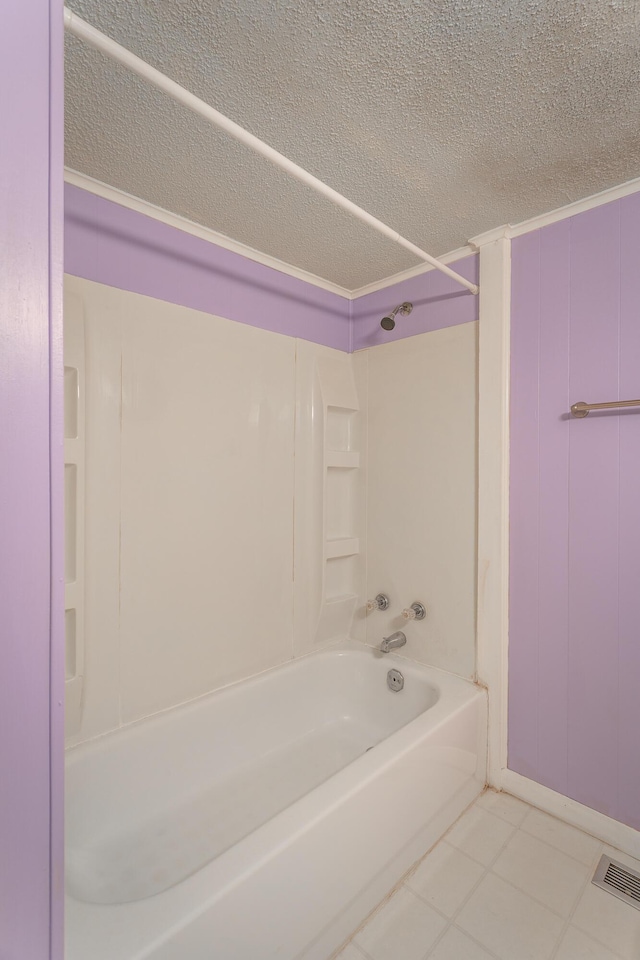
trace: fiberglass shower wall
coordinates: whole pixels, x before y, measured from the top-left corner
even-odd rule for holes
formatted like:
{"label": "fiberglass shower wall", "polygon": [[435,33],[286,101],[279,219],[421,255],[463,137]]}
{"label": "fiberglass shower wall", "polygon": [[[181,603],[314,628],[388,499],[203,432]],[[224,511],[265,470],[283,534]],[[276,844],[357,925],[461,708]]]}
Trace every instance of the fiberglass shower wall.
{"label": "fiberglass shower wall", "polygon": [[[476,582],[478,330],[478,299],[433,270],[357,299],[353,305],[353,336],[356,379],[367,402],[366,499],[367,578],[366,595],[373,598],[379,591],[389,595],[389,610],[365,615],[360,607],[354,623],[354,635],[376,647],[383,636],[402,628],[407,636],[405,655],[468,678],[476,675]],[[414,304],[410,317],[400,317],[392,334],[380,329],[380,319],[396,304],[407,300]],[[428,607],[424,621],[404,622],[400,612],[417,600]],[[457,261],[454,268],[477,283],[478,258],[474,255]]]}
{"label": "fiberglass shower wall", "polygon": [[[348,635],[377,645],[383,634],[398,628],[400,609],[419,599],[430,608],[425,622],[407,625],[407,655],[466,676],[474,675],[477,298],[432,272],[354,302],[351,325],[347,300],[73,187],[67,193],[66,267],[69,321],[83,326],[84,364],[69,354],[69,371],[85,389],[85,570],[74,569],[76,587],[84,572],[84,623],[71,603],[68,674],[70,737],[75,743],[185,701]],[[379,320],[390,299],[410,295],[416,303],[411,325],[379,338]],[[390,592],[392,603],[387,617],[363,616],[365,600],[380,590]],[[476,257],[461,264],[475,279]],[[347,353],[352,333],[357,353]]]}

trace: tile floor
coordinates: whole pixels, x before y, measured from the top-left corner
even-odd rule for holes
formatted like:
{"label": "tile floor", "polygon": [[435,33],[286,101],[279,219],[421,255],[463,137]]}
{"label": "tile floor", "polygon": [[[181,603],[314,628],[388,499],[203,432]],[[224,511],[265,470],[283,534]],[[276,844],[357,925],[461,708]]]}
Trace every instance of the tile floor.
{"label": "tile floor", "polygon": [[639,870],[640,864],[595,839],[506,794],[485,793],[405,879],[392,896],[380,906],[335,960],[574,960],[640,960],[640,912],[590,884],[598,858],[605,852]]}

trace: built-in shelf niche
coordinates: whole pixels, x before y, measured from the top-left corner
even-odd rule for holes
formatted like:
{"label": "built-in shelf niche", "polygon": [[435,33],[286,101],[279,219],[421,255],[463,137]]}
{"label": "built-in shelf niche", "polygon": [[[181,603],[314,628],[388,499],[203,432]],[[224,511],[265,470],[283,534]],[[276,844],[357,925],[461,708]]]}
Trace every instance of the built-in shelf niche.
{"label": "built-in shelf niche", "polygon": [[78,415],[79,395],[78,384],[79,380],[78,375],[78,371],[75,367],[64,366],[64,433],[65,439],[76,439],[78,435]]}
{"label": "built-in shelf niche", "polygon": [[353,452],[354,417],[357,407],[344,407],[327,405],[326,412],[326,421],[325,436],[326,450],[332,452]]}
{"label": "built-in shelf niche", "polygon": [[334,540],[354,537],[357,533],[357,517],[358,475],[357,469],[349,469],[326,466],[326,477],[325,536],[327,540]]}
{"label": "built-in shelf niche", "polygon": [[76,463],[65,463],[64,472],[64,505],[65,527],[65,580],[67,584],[76,582],[77,564],[77,535],[78,519],[77,515],[78,509],[78,472]]}
{"label": "built-in shelf niche", "polygon": [[[358,526],[358,507],[360,452],[356,449],[358,404],[351,368],[342,370],[341,403],[328,403],[325,410],[324,467],[324,580],[323,600],[324,604],[319,630],[323,640],[347,635],[358,598],[358,559],[360,552],[360,542]],[[330,393],[323,385],[323,394]]]}
{"label": "built-in shelf niche", "polygon": [[359,538],[351,537],[349,538],[336,538],[325,541],[325,560],[331,560],[360,554]]}
{"label": "built-in shelf niche", "polygon": [[294,624],[296,652],[349,636],[357,603],[364,590],[362,550],[363,520],[360,438],[363,431],[352,358],[338,351],[300,341],[297,347],[298,381],[298,404],[296,462],[296,540]]}
{"label": "built-in shelf niche", "polygon": [[356,595],[355,587],[357,574],[356,552],[349,555],[330,558],[326,561],[325,580],[325,601],[334,600],[340,598],[352,597]]}
{"label": "built-in shelf niche", "polygon": [[360,453],[356,451],[328,450],[326,453],[326,465],[328,468],[351,469],[356,469],[360,467]]}
{"label": "built-in shelf niche", "polygon": [[76,610],[72,608],[65,611],[65,678],[67,681],[72,680],[77,676],[77,653],[76,630]]}
{"label": "built-in shelf niche", "polygon": [[66,293],[64,307],[64,512],[65,558],[65,724],[67,737],[73,737],[80,729],[84,675],[84,546],[85,510],[84,484],[85,470],[85,340],[83,306],[79,298]]}

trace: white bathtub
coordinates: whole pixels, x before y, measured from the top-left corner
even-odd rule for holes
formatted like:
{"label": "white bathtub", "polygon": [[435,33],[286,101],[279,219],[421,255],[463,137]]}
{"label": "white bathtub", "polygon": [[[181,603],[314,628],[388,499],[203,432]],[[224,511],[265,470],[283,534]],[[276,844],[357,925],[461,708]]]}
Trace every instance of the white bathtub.
{"label": "white bathtub", "polygon": [[[69,751],[67,765],[67,869],[66,960],[326,960],[402,875],[434,843],[483,788],[485,779],[486,703],[484,691],[463,680],[391,654],[384,655],[349,642],[302,659]],[[394,666],[404,673],[405,689],[393,693],[386,684],[387,671]]]}

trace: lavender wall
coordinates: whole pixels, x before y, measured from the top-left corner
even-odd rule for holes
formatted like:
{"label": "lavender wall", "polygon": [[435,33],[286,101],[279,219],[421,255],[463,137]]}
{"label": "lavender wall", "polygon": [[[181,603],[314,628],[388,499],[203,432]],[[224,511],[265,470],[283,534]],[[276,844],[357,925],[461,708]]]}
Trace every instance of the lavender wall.
{"label": "lavender wall", "polygon": [[271,268],[117,204],[70,185],[65,185],[65,272],[79,277],[218,315],[244,323],[344,350],[349,349],[349,301],[335,294]]}
{"label": "lavender wall", "polygon": [[[478,298],[442,273],[432,270],[384,289],[358,298],[351,303],[351,349],[356,350],[478,319]],[[393,308],[406,299],[414,304],[413,312],[408,316],[398,316],[396,326],[392,332],[384,331],[380,326],[380,319]],[[461,259],[450,266],[472,282],[478,283],[478,257],[474,255]]]}
{"label": "lavender wall", "polygon": [[[65,273],[215,314],[287,335],[299,337],[349,352],[413,335],[478,319],[478,298],[438,272],[431,271],[352,301],[280,272],[71,185],[65,185]],[[415,304],[412,315],[400,318],[393,333],[380,329],[380,317],[406,298]],[[458,261],[453,267],[474,282],[478,281],[478,256],[469,256]]]}
{"label": "lavender wall", "polygon": [[571,402],[640,398],[640,193],[515,239],[512,251],[511,556],[509,678],[509,768],[640,830],[640,432],[640,412],[591,414],[581,421],[567,417]]}
{"label": "lavender wall", "polygon": [[[0,120],[3,144],[0,153],[0,532],[0,639],[2,651],[0,678],[0,764],[3,782],[0,815],[0,955],[5,960],[37,960],[62,955],[62,856],[62,688],[61,518],[61,327],[59,307],[62,280],[60,238],[62,219],[62,5],[56,0],[5,0],[0,35]],[[55,478],[50,487],[50,441]]]}

